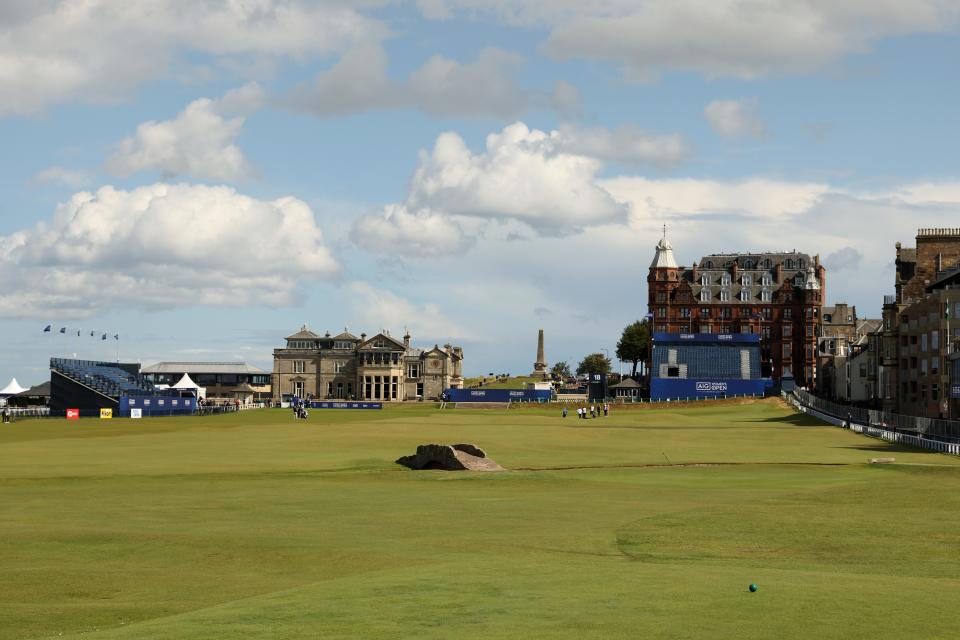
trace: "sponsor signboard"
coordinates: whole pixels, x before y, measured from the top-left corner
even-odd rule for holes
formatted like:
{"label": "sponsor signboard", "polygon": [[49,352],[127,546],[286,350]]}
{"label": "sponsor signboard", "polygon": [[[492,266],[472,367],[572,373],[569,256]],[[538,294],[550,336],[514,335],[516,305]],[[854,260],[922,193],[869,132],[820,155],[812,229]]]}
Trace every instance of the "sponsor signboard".
{"label": "sponsor signboard", "polygon": [[142,409],[138,408],[132,408],[130,411],[130,417],[133,419],[138,419],[142,418]]}
{"label": "sponsor signboard", "polygon": [[382,403],[378,402],[311,402],[309,406],[313,409],[368,409],[377,410],[382,409]]}
{"label": "sponsor signboard", "polygon": [[75,420],[79,419],[80,415],[79,409],[75,408],[68,408],[66,411],[66,420]]}
{"label": "sponsor signboard", "polygon": [[732,396],[751,395],[762,396],[771,384],[770,379],[742,380],[706,380],[659,378],[654,378],[651,382],[651,398],[657,400],[685,398],[699,398],[723,396]]}
{"label": "sponsor signboard", "polygon": [[112,419],[113,415],[113,408],[100,408],[100,419]]}
{"label": "sponsor signboard", "polygon": [[527,401],[544,402],[552,400],[552,390],[533,390],[529,389],[523,390],[497,389],[451,389],[445,391],[446,401],[462,403],[475,402],[506,402]]}

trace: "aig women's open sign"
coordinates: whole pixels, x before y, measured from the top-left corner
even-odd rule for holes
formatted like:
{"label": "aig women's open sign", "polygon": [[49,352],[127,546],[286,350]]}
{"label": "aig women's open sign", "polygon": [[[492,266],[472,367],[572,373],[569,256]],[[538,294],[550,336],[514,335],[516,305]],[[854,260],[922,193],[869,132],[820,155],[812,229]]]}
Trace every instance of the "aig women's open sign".
{"label": "aig women's open sign", "polygon": [[100,419],[112,419],[113,415],[113,408],[100,408]]}

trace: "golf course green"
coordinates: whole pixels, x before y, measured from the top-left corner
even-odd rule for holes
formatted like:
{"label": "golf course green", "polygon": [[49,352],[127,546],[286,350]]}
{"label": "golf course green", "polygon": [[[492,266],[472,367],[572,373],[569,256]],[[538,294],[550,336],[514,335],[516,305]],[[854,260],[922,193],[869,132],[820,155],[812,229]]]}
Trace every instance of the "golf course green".
{"label": "golf course green", "polygon": [[[562,419],[558,409],[469,410],[406,405],[377,411],[315,410],[307,421],[296,421],[288,410],[261,410],[221,416],[132,420],[25,420],[0,428],[0,638],[168,639],[387,638],[960,638],[960,462],[960,458],[908,449],[819,423],[774,400],[619,410],[596,420]],[[412,471],[393,463],[423,443],[476,443],[508,471],[493,473]],[[869,465],[868,458],[894,456],[895,464]]]}

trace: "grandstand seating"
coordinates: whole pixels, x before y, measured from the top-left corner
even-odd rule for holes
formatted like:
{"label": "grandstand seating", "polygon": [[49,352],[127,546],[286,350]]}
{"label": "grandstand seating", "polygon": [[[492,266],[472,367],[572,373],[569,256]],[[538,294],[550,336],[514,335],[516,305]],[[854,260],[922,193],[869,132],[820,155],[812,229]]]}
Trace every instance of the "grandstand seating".
{"label": "grandstand seating", "polygon": [[[675,343],[658,346],[653,353],[653,371],[656,377],[677,377],[691,379],[712,379],[723,380],[760,379],[760,354],[758,345],[710,343],[699,343],[687,344]],[[674,376],[667,372],[674,369]]]}
{"label": "grandstand seating", "polygon": [[114,398],[118,398],[122,396],[145,396],[168,395],[154,390],[153,385],[143,380],[143,378],[128,371],[113,363],[57,358],[51,358],[50,363],[51,370],[55,371],[78,383],[90,388],[104,395]]}

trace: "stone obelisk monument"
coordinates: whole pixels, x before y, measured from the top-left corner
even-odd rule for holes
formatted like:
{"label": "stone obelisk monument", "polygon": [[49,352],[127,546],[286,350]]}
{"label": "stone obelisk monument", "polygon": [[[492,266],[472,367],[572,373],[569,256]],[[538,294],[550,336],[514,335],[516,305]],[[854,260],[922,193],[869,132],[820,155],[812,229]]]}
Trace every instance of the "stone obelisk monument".
{"label": "stone obelisk monument", "polygon": [[544,333],[543,329],[540,329],[538,335],[537,359],[534,365],[534,370],[531,376],[543,379],[550,379],[550,373],[547,368],[547,363],[545,359],[544,346]]}

